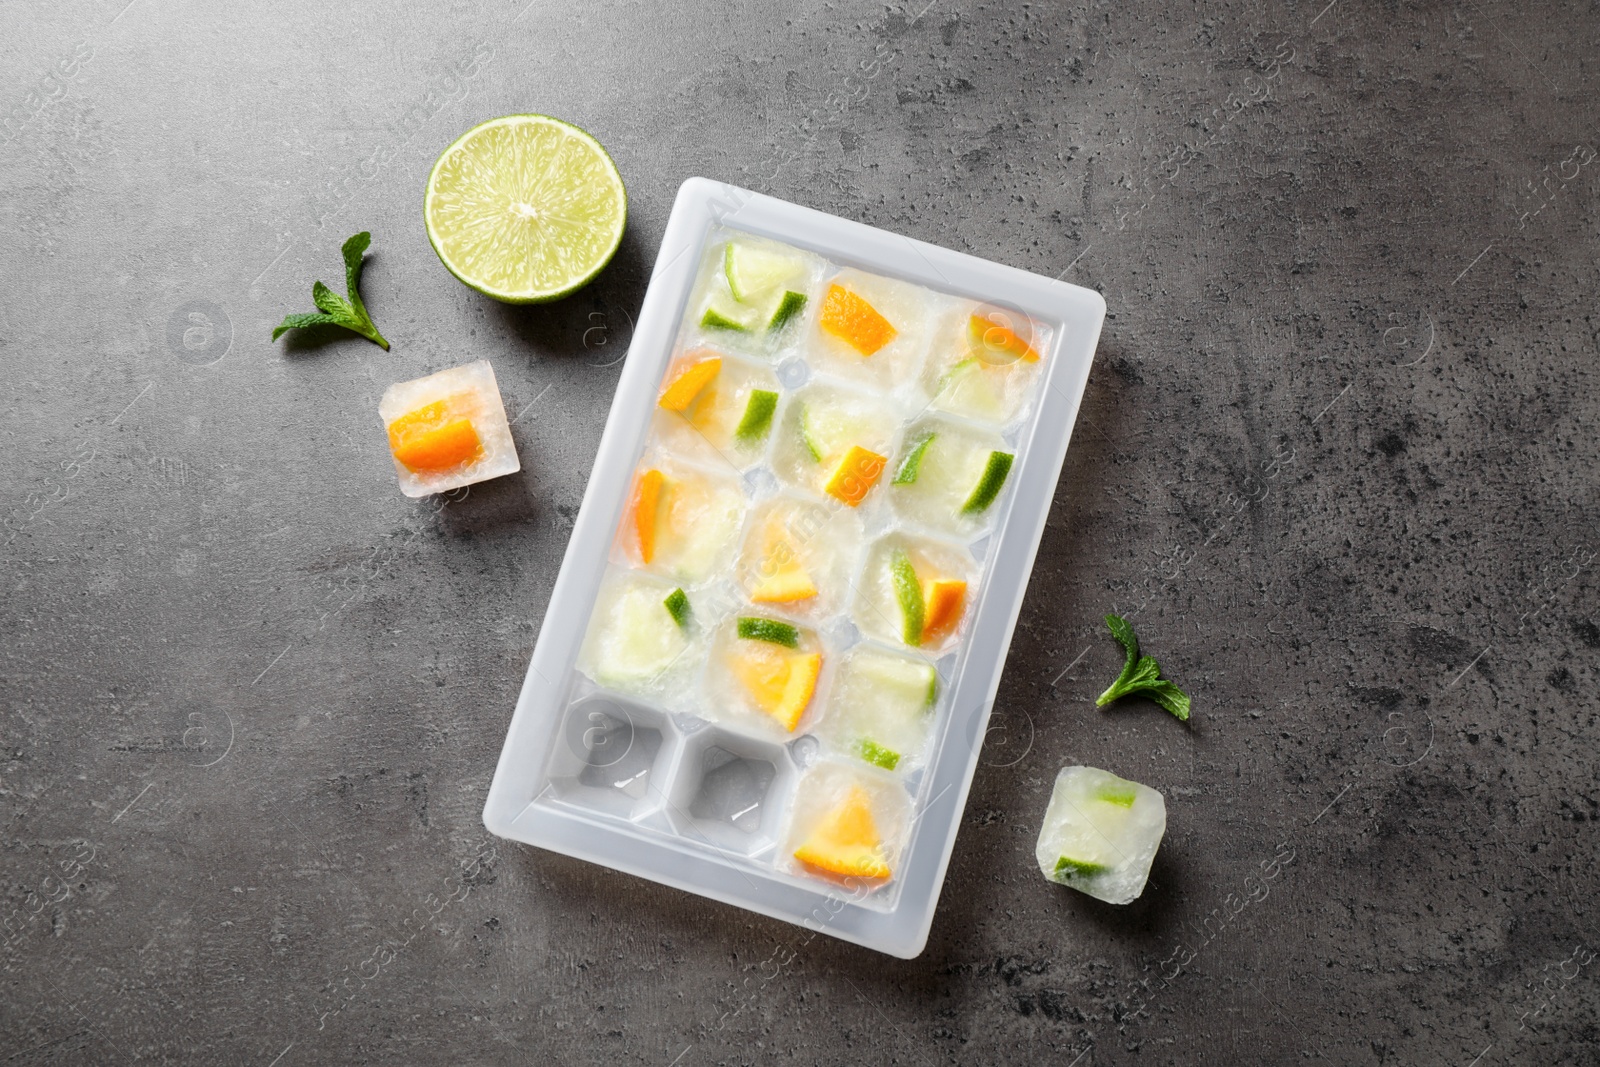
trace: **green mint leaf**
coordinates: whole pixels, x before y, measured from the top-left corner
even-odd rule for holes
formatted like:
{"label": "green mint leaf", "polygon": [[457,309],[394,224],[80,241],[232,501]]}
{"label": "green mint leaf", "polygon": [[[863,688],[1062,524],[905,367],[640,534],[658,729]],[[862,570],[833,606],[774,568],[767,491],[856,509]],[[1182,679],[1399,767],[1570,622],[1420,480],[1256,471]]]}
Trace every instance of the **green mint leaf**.
{"label": "green mint leaf", "polygon": [[1097,699],[1096,706],[1103,706],[1125,696],[1142,693],[1182,721],[1188,721],[1191,708],[1190,698],[1175,683],[1160,678],[1160,666],[1153,657],[1140,655],[1137,636],[1125,619],[1115,615],[1106,615],[1105,620],[1108,627],[1127,653],[1127,659],[1120,675]]}
{"label": "green mint leaf", "polygon": [[276,340],[285,332],[289,330],[321,325],[344,325],[338,318],[330,314],[305,314],[287,315],[281,324],[276,327],[272,334],[272,340]]}
{"label": "green mint leaf", "polygon": [[359,292],[359,281],[364,255],[371,242],[371,232],[364,231],[349,238],[341,247],[346,270],[347,297],[340,297],[320,281],[315,282],[313,288],[313,302],[323,313],[312,315],[289,315],[273,332],[273,341],[289,329],[329,324],[342,326],[389,350],[390,346],[372,321]]}

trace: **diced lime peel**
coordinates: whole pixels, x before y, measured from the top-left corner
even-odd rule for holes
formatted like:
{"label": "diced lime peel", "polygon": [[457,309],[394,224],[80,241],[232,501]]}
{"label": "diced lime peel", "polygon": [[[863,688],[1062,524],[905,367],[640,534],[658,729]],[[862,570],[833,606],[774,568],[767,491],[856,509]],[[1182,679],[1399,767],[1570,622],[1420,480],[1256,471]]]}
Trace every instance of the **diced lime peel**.
{"label": "diced lime peel", "polygon": [[683,589],[677,588],[665,598],[664,603],[665,608],[679,627],[686,629],[689,623],[691,613],[689,600]]}
{"label": "diced lime peel", "polygon": [[730,241],[725,247],[723,267],[730,291],[736,300],[745,303],[753,303],[783,282],[801,273],[804,268],[803,263],[792,256],[738,241]]}
{"label": "diced lime peel", "polygon": [[891,771],[895,769],[901,758],[899,753],[879,745],[871,740],[862,739],[859,743],[857,749],[858,755],[867,762]]}
{"label": "diced lime peel", "polygon": [[768,324],[767,330],[774,332],[780,330],[803,309],[808,297],[804,294],[788,289],[784,294],[776,308]]}
{"label": "diced lime peel", "polygon": [[737,636],[742,639],[758,640],[791,648],[797,648],[799,644],[799,631],[794,625],[777,620],[759,617],[739,617],[736,624]]}
{"label": "diced lime peel", "polygon": [[750,393],[743,416],[735,431],[736,439],[743,443],[752,443],[765,437],[769,430],[778,400],[778,393],[769,390],[753,389]]}
{"label": "diced lime peel", "polygon": [[1132,808],[1136,798],[1136,790],[1131,786],[1108,785],[1101,786],[1095,793],[1095,799],[1124,808]]}
{"label": "diced lime peel", "polygon": [[897,602],[901,610],[903,619],[903,638],[906,644],[914,647],[920,645],[925,622],[925,604],[920,583],[910,559],[903,550],[897,550],[890,560],[890,575]]}
{"label": "diced lime peel", "polygon": [[996,451],[990,453],[987,463],[978,483],[960,510],[963,515],[974,515],[982,512],[990,506],[998,495],[1004,484],[1014,460],[1014,454]]}
{"label": "diced lime peel", "polygon": [[738,332],[748,332],[749,327],[714,306],[708,306],[701,319],[701,327],[709,329]]}
{"label": "diced lime peel", "polygon": [[936,432],[929,431],[922,435],[911,448],[904,458],[896,471],[891,484],[897,485],[912,484],[917,480],[924,454],[937,436]]}
{"label": "diced lime peel", "polygon": [[1105,874],[1111,870],[1109,866],[1097,862],[1074,859],[1063,855],[1057,861],[1054,871],[1056,881],[1064,881],[1070,878],[1090,878]]}

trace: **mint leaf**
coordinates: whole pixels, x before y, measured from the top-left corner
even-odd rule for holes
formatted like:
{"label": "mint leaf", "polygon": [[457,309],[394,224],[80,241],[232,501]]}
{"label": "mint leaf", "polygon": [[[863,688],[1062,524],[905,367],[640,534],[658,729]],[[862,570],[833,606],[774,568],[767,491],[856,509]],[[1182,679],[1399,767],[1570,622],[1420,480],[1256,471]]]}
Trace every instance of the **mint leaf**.
{"label": "mint leaf", "polygon": [[1130,624],[1118,615],[1110,614],[1105,617],[1105,621],[1112,634],[1125,649],[1126,661],[1117,679],[1097,699],[1096,706],[1103,706],[1124,696],[1140,693],[1145,695],[1183,722],[1189,720],[1191,700],[1175,683],[1160,678],[1160,666],[1153,657],[1140,655],[1138,639]]}
{"label": "mint leaf", "polygon": [[359,292],[359,282],[364,253],[371,243],[371,232],[364,231],[350,237],[341,248],[346,270],[347,296],[342,298],[318,280],[313,284],[313,301],[322,314],[289,315],[273,330],[272,339],[277,340],[286,330],[329,324],[342,326],[374,342],[387,351],[391,347],[372,321]]}

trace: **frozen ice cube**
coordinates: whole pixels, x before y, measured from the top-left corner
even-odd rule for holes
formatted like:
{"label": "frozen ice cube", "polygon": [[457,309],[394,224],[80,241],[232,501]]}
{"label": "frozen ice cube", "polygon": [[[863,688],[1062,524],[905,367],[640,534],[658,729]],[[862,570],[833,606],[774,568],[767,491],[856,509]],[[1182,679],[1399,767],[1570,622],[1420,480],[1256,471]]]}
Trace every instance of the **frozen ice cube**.
{"label": "frozen ice cube", "polygon": [[748,606],[720,626],[712,638],[706,682],[709,707],[702,713],[765,737],[786,737],[795,733],[798,724],[812,706],[823,664],[823,647],[814,632],[784,620],[775,613]]}
{"label": "frozen ice cube", "polygon": [[1014,452],[995,433],[970,430],[950,420],[928,418],[910,427],[890,468],[888,496],[897,515],[935,531],[970,537],[987,526],[1001,509],[994,504],[1008,479]]}
{"label": "frozen ice cube", "polygon": [[520,464],[492,366],[485,359],[390,386],[381,397],[378,411],[388,433],[391,452],[403,494],[413,498],[443,492],[518,471]]}
{"label": "frozen ice cube", "polygon": [[986,303],[956,301],[935,318],[923,384],[932,398],[932,408],[995,425],[1008,424],[1026,410],[1035,392],[1052,336],[1048,328],[1018,311]]}
{"label": "frozen ice cube", "polygon": [[932,728],[939,689],[938,675],[932,663],[926,660],[890,654],[864,645],[845,656],[833,685],[827,711],[816,732],[838,753],[902,774],[919,764]]}
{"label": "frozen ice cube", "polygon": [[668,376],[690,363],[713,358],[721,361],[719,370],[681,410],[668,410],[658,404],[655,414],[656,438],[667,447],[690,458],[743,470],[762,459],[777,421],[781,391],[773,371],[705,346],[678,358]]}
{"label": "frozen ice cube", "polygon": [[873,497],[880,491],[875,485],[885,480],[885,467],[892,453],[900,418],[888,407],[869,395],[823,385],[813,385],[796,393],[787,406],[774,443],[773,468],[778,477],[788,483],[826,497],[843,464],[850,462],[851,452],[880,457],[876,472],[868,468],[857,471],[859,477],[873,476],[874,485],[864,486],[857,499]]}
{"label": "frozen ice cube", "polygon": [[801,779],[794,796],[791,822],[781,854],[794,872],[866,889],[889,882],[896,876],[900,858],[911,824],[910,797],[896,780],[867,768],[856,768],[826,760],[817,764]]}
{"label": "frozen ice cube", "polygon": [[1104,770],[1082,766],[1067,766],[1058,773],[1036,847],[1036,858],[1045,877],[1112,904],[1125,904],[1140,896],[1167,825],[1163,795],[1150,787],[1120,778]]}
{"label": "frozen ice cube", "polygon": [[621,540],[630,560],[678,582],[694,585],[725,571],[738,540],[746,509],[745,495],[737,479],[715,475],[661,456],[647,456],[636,476],[632,498],[624,520]]}
{"label": "frozen ice cube", "polygon": [[921,370],[927,345],[931,308],[928,291],[914,285],[847,268],[821,285],[821,304],[810,332],[807,355],[814,368],[830,375],[856,380],[884,392],[899,391],[903,396],[920,399],[923,390]]}
{"label": "frozen ice cube", "polygon": [[851,618],[861,630],[886,642],[913,647],[934,656],[956,644],[973,599],[976,568],[970,553],[951,545],[903,534],[885,536],[871,548],[858,584]]}
{"label": "frozen ice cube", "polygon": [[695,651],[700,644],[704,626],[695,613],[695,597],[684,594],[680,601],[674,585],[640,574],[617,569],[609,573],[596,600],[578,667],[602,686],[652,697],[674,708],[694,699],[693,682],[700,658]]}
{"label": "frozen ice cube", "polygon": [[861,537],[861,523],[853,508],[823,506],[785,495],[775,497],[754,509],[737,565],[738,578],[751,602],[820,621],[846,608],[851,571]]}
{"label": "frozen ice cube", "polygon": [[707,242],[698,277],[687,307],[684,332],[689,339],[759,356],[768,356],[795,343],[816,314],[818,284],[825,268],[822,258],[788,245],[735,230],[722,230]]}

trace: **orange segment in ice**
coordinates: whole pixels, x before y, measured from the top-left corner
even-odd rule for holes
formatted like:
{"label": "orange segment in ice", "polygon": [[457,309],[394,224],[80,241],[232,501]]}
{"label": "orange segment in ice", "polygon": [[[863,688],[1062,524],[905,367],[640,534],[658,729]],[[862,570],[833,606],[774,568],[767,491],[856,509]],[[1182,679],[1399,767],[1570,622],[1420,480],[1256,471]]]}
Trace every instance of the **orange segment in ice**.
{"label": "orange segment in ice", "polygon": [[774,521],[767,529],[755,587],[751,593],[752,601],[760,603],[789,603],[807,599],[817,594],[818,589],[798,557],[795,547],[782,523]]}
{"label": "orange segment in ice", "polygon": [[870,800],[865,790],[858,785],[853,787],[838,807],[825,816],[793,855],[808,866],[836,875],[888,879],[892,872],[882,856],[882,842],[871,811]]}
{"label": "orange segment in ice", "polygon": [[923,633],[924,641],[941,635],[953,627],[961,618],[967,583],[961,580],[937,579],[923,583],[925,604],[925,617]]}
{"label": "orange segment in ice", "polygon": [[425,405],[393,420],[387,428],[391,450],[396,459],[412,471],[438,471],[450,469],[475,460],[483,454],[482,444],[469,418],[452,417],[451,402],[454,397]]}
{"label": "orange segment in ice", "polygon": [[659,511],[666,480],[661,470],[650,469],[642,473],[636,482],[632,505],[633,519],[638,540],[641,559],[646,564],[652,562],[654,554]]}
{"label": "orange segment in ice", "polygon": [[824,487],[828,494],[852,507],[859,505],[882,473],[887,461],[886,457],[853,444],[845,454]]}
{"label": "orange segment in ice", "polygon": [[803,714],[814,692],[821,665],[821,655],[817,653],[796,653],[765,641],[742,641],[731,663],[734,674],[750,693],[759,707],[792,732]]}
{"label": "orange segment in ice", "polygon": [[829,288],[820,312],[819,324],[823,329],[844,341],[864,356],[870,356],[892,340],[897,334],[897,329],[869,303],[853,292],[833,283]]}
{"label": "orange segment in ice", "polygon": [[1039,353],[1033,349],[1028,341],[1013,328],[1010,314],[992,311],[982,315],[974,314],[969,319],[969,331],[974,343],[982,349],[982,356],[993,362],[997,360],[1016,359],[1032,362],[1040,359]]}
{"label": "orange segment in ice", "polygon": [[659,399],[659,404],[662,408],[681,412],[688,408],[699,394],[719,373],[722,361],[720,357],[696,358],[694,353],[679,363]]}

